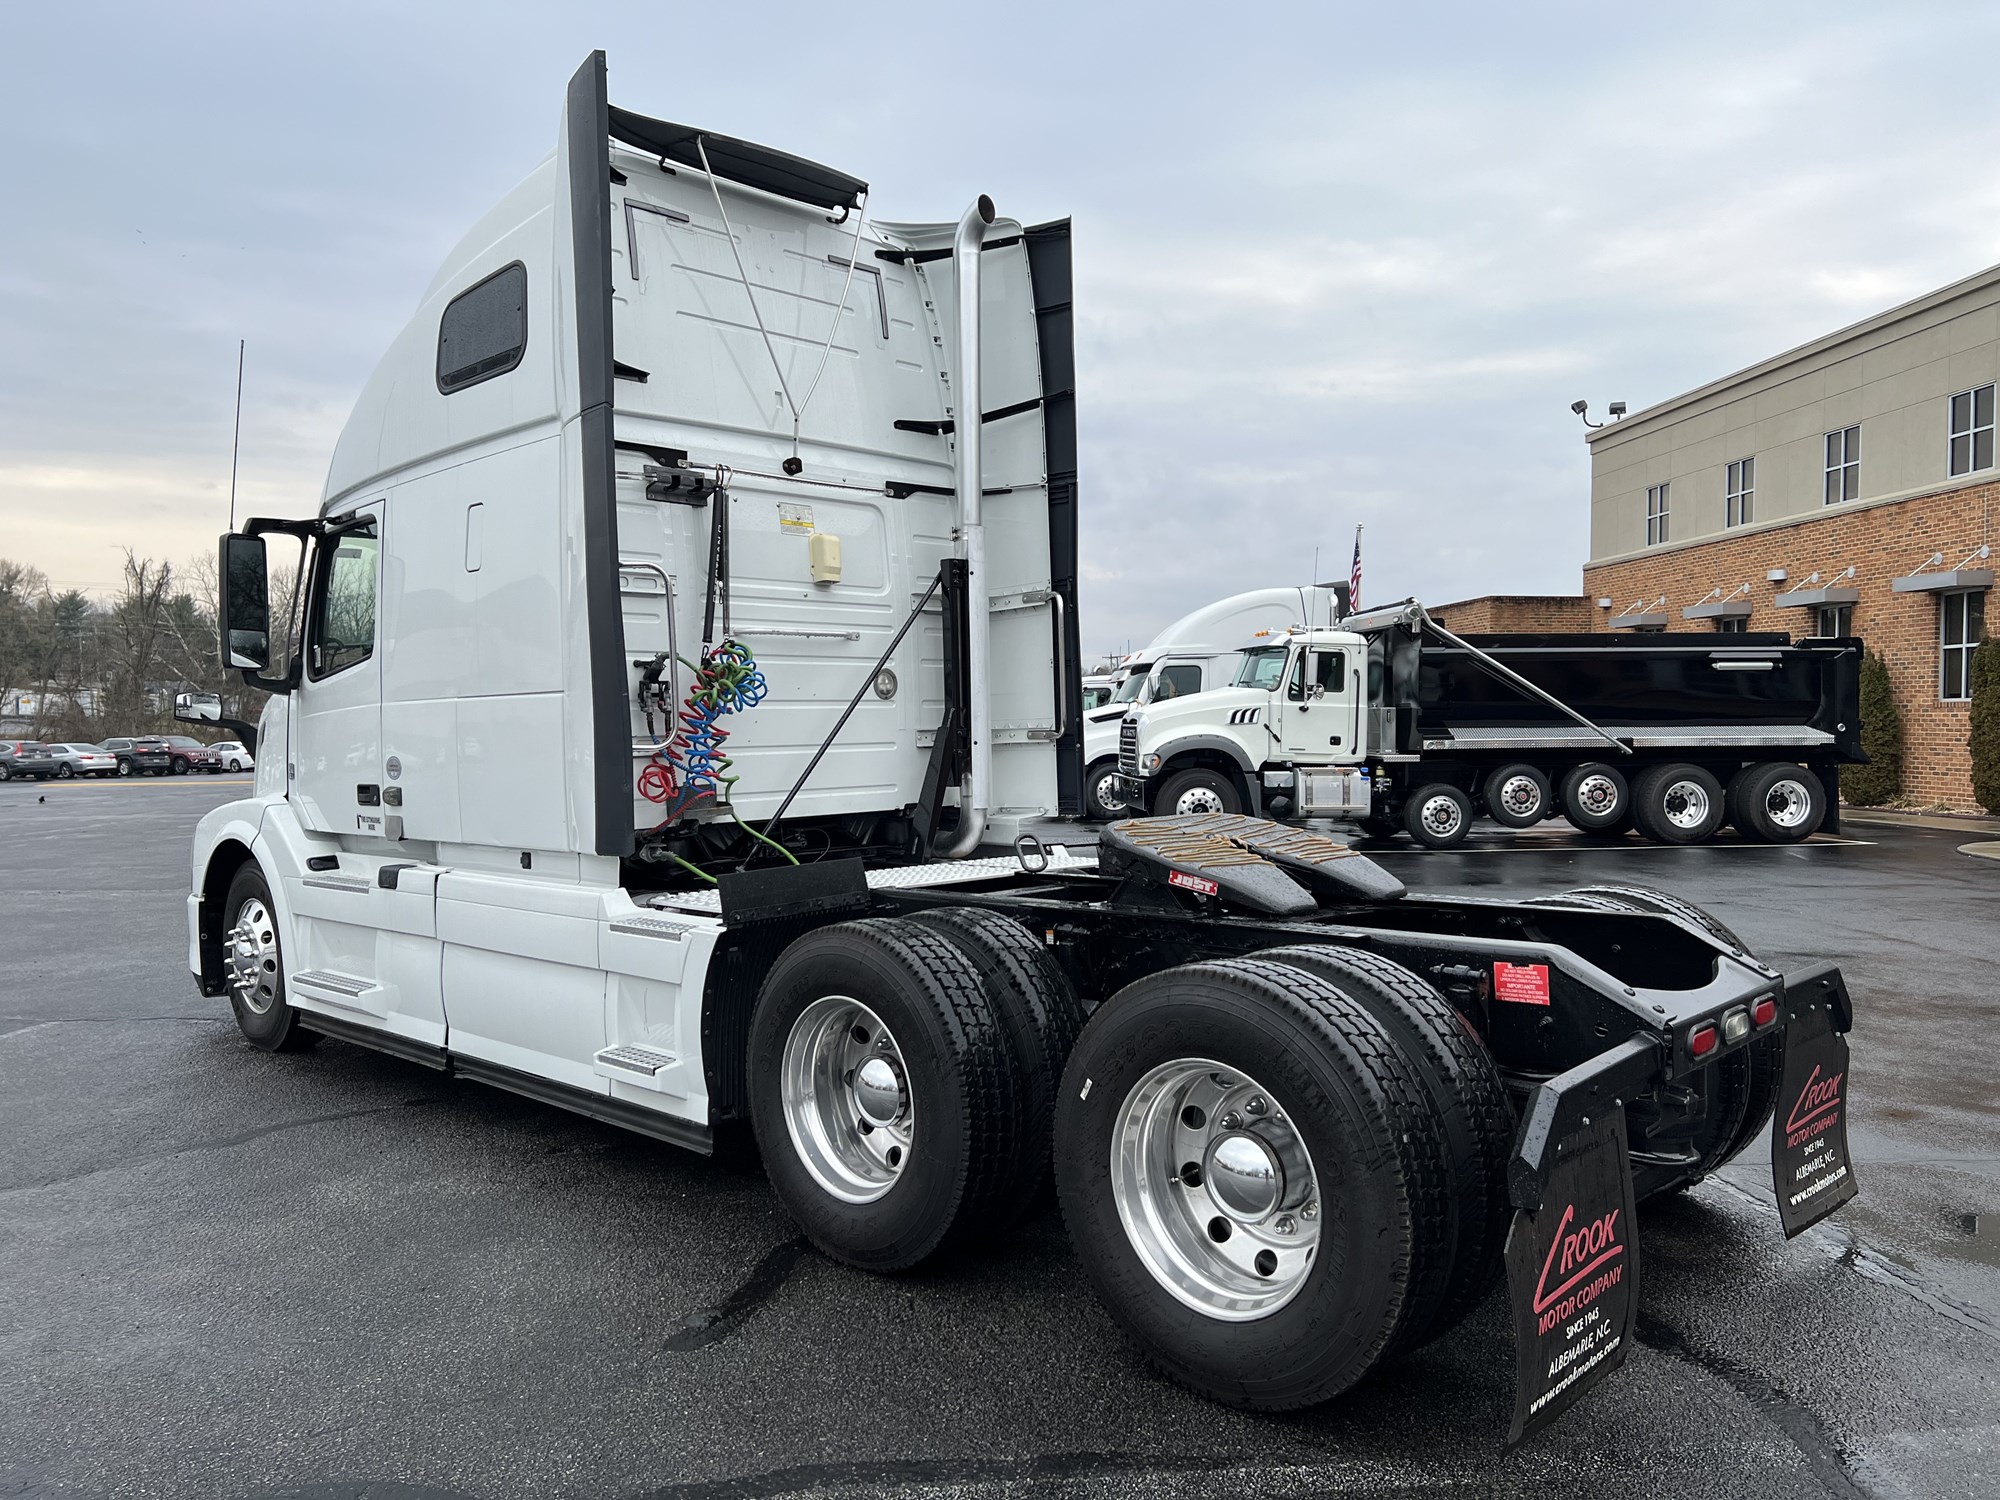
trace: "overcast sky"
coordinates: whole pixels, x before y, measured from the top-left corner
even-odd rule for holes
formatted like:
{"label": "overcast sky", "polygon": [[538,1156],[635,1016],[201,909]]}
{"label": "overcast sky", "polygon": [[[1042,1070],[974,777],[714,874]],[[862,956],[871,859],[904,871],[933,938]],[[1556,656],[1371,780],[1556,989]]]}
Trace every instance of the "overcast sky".
{"label": "overcast sky", "polygon": [[459,233],[552,147],[564,82],[590,48],[606,48],[615,103],[769,143],[869,178],[878,217],[948,219],[979,189],[1023,221],[1075,219],[1086,649],[1135,643],[1187,608],[1241,588],[1305,581],[1318,545],[1323,576],[1341,576],[1360,522],[1370,598],[1577,591],[1584,557],[1588,468],[1572,398],[1649,404],[2000,260],[1999,8],[1962,5],[1052,5],[881,7],[346,3],[338,4],[9,6],[0,64],[0,552],[97,593],[116,583],[123,547],[178,558],[208,550],[226,518],[236,341],[249,341],[239,509],[297,515],[316,505],[332,443],[360,386]]}

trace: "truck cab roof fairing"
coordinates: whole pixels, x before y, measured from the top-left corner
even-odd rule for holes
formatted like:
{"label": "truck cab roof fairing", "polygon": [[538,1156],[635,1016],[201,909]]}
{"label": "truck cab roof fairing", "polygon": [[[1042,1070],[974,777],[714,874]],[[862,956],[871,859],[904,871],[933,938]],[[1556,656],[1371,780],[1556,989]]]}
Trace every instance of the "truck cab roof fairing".
{"label": "truck cab roof fairing", "polygon": [[848,210],[858,206],[868,184],[849,175],[772,148],[688,126],[653,119],[613,106],[609,107],[609,138],[665,160],[702,171],[702,159],[695,142],[699,138],[716,176],[772,194],[829,209]]}

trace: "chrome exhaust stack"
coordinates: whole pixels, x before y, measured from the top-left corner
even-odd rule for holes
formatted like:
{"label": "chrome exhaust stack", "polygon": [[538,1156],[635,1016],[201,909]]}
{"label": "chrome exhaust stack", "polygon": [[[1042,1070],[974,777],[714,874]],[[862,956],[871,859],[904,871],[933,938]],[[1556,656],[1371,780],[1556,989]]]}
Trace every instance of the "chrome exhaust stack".
{"label": "chrome exhaust stack", "polygon": [[956,318],[958,375],[955,428],[955,480],[958,515],[958,555],[966,562],[966,619],[969,775],[961,789],[961,821],[949,844],[935,850],[944,859],[968,856],[983,839],[991,800],[990,602],[986,576],[983,516],[982,415],[980,317],[980,259],[984,237],[996,214],[992,200],[982,193],[962,216],[953,239],[953,260],[957,290]]}

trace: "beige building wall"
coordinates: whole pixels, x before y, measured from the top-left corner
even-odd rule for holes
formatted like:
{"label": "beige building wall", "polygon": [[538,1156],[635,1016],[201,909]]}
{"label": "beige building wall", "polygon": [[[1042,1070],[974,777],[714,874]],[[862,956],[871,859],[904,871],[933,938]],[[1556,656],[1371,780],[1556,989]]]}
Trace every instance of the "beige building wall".
{"label": "beige building wall", "polygon": [[[1860,497],[1849,505],[1896,501],[1956,482],[1948,472],[1948,402],[1952,395],[2000,378],[2000,266],[1641,412],[1589,434],[1592,468],[1590,567],[1647,553],[1647,489],[1664,482],[1670,485],[1670,546],[1776,526],[1833,508],[1824,505],[1825,433],[1850,426],[1861,427]],[[1746,526],[1725,526],[1726,466],[1744,457],[1755,459],[1754,515]]]}

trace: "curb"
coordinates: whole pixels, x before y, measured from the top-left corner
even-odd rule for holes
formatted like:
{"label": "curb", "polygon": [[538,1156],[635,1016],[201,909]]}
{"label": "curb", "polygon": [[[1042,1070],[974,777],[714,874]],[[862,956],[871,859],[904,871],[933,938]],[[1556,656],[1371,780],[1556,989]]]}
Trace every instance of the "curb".
{"label": "curb", "polygon": [[2000,862],[2000,840],[1968,843],[1959,847],[1958,852],[1971,856]]}
{"label": "curb", "polygon": [[1867,809],[1853,809],[1843,805],[1839,813],[1843,824],[1849,822],[1933,829],[2000,836],[2000,819],[1971,815],[1923,814]]}

